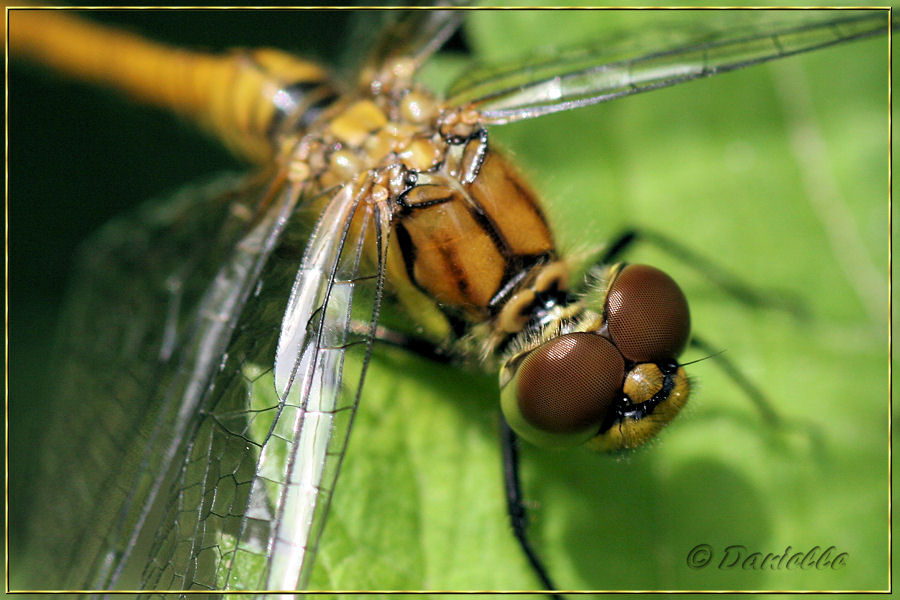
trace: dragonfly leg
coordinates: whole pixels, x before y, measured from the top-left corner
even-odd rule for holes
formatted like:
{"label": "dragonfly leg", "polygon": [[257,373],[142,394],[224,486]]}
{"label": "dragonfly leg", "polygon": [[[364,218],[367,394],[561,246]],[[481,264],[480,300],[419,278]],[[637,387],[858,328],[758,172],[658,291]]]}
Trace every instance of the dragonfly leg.
{"label": "dragonfly leg", "polygon": [[596,264],[607,265],[619,261],[624,254],[638,242],[644,242],[656,247],[702,274],[705,278],[741,303],[751,308],[773,309],[787,312],[797,319],[806,320],[810,317],[808,308],[792,294],[783,290],[765,290],[748,283],[667,235],[652,230],[635,228],[626,230],[620,233],[598,259]]}
{"label": "dragonfly leg", "polygon": [[[446,364],[453,361],[453,355],[441,347],[424,338],[414,336],[378,325],[375,330],[375,342],[400,348],[437,363]],[[354,320],[351,324],[351,332],[362,335],[368,331],[369,324]]]}
{"label": "dragonfly leg", "polygon": [[[519,469],[518,439],[501,415],[501,442],[504,478],[504,486],[507,503],[507,510],[515,537],[528,561],[544,588],[551,590],[556,588],[549,576],[546,568],[537,555],[527,535],[527,512],[523,502]],[[441,348],[424,339],[379,326],[376,330],[376,341],[407,350],[429,360],[441,363],[448,363],[452,361],[452,356]],[[550,593],[547,596],[553,600],[564,600],[560,594]],[[368,327],[367,324],[354,322],[351,326],[354,330],[358,327]]]}
{"label": "dragonfly leg", "polygon": [[722,351],[716,349],[703,338],[694,335],[689,343],[692,347],[702,352],[711,360],[736,384],[757,408],[765,421],[771,426],[778,427],[783,426],[783,421],[772,403],[758,387],[730,360],[726,357]]}
{"label": "dragonfly leg", "polygon": [[[545,589],[550,590],[557,589],[550,578],[545,566],[536,553],[527,535],[527,512],[522,498],[519,464],[518,439],[505,420],[501,416],[501,441],[505,490],[507,503],[507,510],[511,523],[514,535],[529,563]],[[563,595],[548,592],[547,596],[553,600],[563,600]]]}
{"label": "dragonfly leg", "polygon": [[717,349],[701,337],[693,336],[690,342],[692,347],[702,352],[711,360],[734,382],[757,409],[766,425],[781,433],[802,435],[821,456],[825,447],[821,432],[814,422],[801,420],[794,416],[788,420],[781,416],[771,401],[754,382],[743,373],[722,351]]}

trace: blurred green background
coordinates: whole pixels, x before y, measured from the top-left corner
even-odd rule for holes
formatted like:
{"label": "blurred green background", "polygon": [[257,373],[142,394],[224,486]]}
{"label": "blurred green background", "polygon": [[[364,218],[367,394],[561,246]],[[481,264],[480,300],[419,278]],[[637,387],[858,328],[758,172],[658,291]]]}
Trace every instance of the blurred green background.
{"label": "blurred green background", "polygon": [[[695,331],[720,348],[775,402],[789,426],[784,432],[767,427],[741,392],[710,360],[690,367],[696,391],[684,415],[647,448],[626,457],[595,456],[584,451],[550,452],[524,448],[523,469],[535,543],[561,588],[586,589],[883,589],[887,587],[888,412],[887,291],[887,55],[885,39],[847,45],[768,66],[493,130],[493,142],[507,148],[544,197],[563,249],[590,250],[630,224],[666,232],[760,288],[800,297],[812,317],[803,322],[781,312],[745,308],[673,257],[642,246],[629,259],[665,268],[683,287],[691,303]],[[433,365],[396,351],[382,351],[374,359],[312,586],[347,589],[534,589],[537,585],[509,532],[502,501],[494,377],[469,369]],[[44,415],[55,381],[51,342],[71,260],[78,243],[110,217],[202,176],[241,165],[175,119],[33,69],[15,68],[9,80],[10,544],[14,555]],[[201,48],[270,45],[328,58],[349,43],[342,13],[174,12],[111,13],[101,16],[160,39]],[[464,36],[478,56],[494,60],[604,37],[603,31],[637,30],[712,15],[620,12],[597,13],[487,12],[471,15]],[[710,544],[716,560],[733,543],[764,553],[833,546],[849,555],[848,566],[837,571],[688,568],[686,555],[698,544]],[[454,55],[435,62],[431,78],[440,79],[469,60]]]}

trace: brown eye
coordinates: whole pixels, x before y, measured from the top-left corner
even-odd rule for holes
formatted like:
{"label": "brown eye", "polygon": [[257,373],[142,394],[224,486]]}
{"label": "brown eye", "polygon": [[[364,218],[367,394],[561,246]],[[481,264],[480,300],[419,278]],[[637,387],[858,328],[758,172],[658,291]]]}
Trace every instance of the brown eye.
{"label": "brown eye", "polygon": [[656,268],[644,265],[628,265],[621,271],[608,292],[605,308],[610,335],[616,346],[627,359],[637,362],[657,362],[677,357],[685,347],[690,333],[690,316],[686,299],[679,287],[669,276]]}
{"label": "brown eye", "polygon": [[508,422],[519,435],[541,445],[576,445],[593,436],[620,392],[624,376],[624,361],[621,355],[608,340],[598,335],[587,333],[574,333],[560,336],[547,342],[532,352],[520,365],[512,382],[503,390],[503,410]]}

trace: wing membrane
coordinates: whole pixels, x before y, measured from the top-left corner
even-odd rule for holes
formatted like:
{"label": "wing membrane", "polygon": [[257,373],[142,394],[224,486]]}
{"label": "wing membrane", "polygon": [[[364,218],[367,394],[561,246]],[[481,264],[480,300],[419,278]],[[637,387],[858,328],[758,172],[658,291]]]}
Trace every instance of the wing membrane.
{"label": "wing membrane", "polygon": [[[377,244],[380,236],[389,226],[389,214],[361,204],[348,188],[333,197],[315,227],[302,260],[298,261],[295,250],[308,233],[302,219],[287,226],[283,241],[260,276],[256,291],[248,300],[203,406],[195,414],[178,465],[171,478],[169,499],[149,552],[151,560],[142,577],[143,589],[294,589],[304,585],[324,522],[364,376],[380,300],[383,267],[361,259],[368,244]],[[350,376],[345,376],[346,353],[360,349]],[[351,324],[357,319],[369,322],[369,329],[357,334]],[[272,326],[283,313],[281,329]]]}
{"label": "wing membrane", "polygon": [[[68,589],[231,589],[294,588],[304,581],[322,528],[364,376],[380,302],[389,214],[386,204],[357,212],[359,197],[348,214],[347,193],[336,196],[317,226],[299,272],[296,267],[309,235],[309,220],[293,215],[302,191],[278,178],[272,187],[244,180],[188,192],[137,217],[116,222],[84,254],[79,284],[66,321],[65,363],[55,425],[50,425],[43,453],[49,457],[37,496],[42,499],[26,537],[33,542],[25,553],[55,567],[32,587]],[[312,290],[312,302],[284,310],[294,273],[297,286]],[[278,319],[283,313],[285,326],[300,324],[300,337],[278,349]],[[345,354],[357,345],[363,354],[351,377],[344,378]],[[276,388],[273,360],[277,353],[292,374]],[[360,260],[367,245],[378,249],[374,267]],[[367,331],[354,333],[350,315],[370,324]]]}
{"label": "wing membrane", "polygon": [[[433,10],[424,8],[399,11],[391,11],[385,14],[393,22],[388,26],[382,27],[371,48],[367,49],[366,66],[378,69],[388,61],[398,58],[411,59],[418,69],[432,54],[436,52],[461,24],[465,16],[465,10]],[[365,21],[361,21],[366,31],[371,31],[373,15],[366,15]]]}
{"label": "wing membrane", "polygon": [[[358,400],[373,339],[383,283],[384,258],[390,216],[386,206],[363,205],[353,186],[347,186],[334,199],[319,221],[296,279],[284,320],[275,363],[275,388],[283,403],[297,410],[293,432],[294,445],[286,465],[285,486],[280,498],[275,530],[272,534],[271,559],[267,589],[303,588],[309,576],[309,569],[324,522]],[[365,353],[358,381],[343,381],[344,352],[353,344],[363,344]],[[379,256],[373,270],[364,268],[363,254],[370,235],[374,237]],[[360,339],[352,333],[354,304],[369,327]],[[374,286],[364,306],[357,299],[358,287]]]}
{"label": "wing membrane", "polygon": [[791,25],[767,26],[754,31],[750,27],[707,34],[692,32],[666,31],[661,37],[670,40],[668,48],[660,49],[660,40],[655,40],[654,51],[641,53],[632,40],[622,38],[604,49],[595,46],[570,49],[550,56],[498,67],[484,67],[470,71],[450,87],[448,94],[450,104],[477,107],[485,124],[502,124],[586,106],[654,89],[665,87],[844,42],[885,33],[888,26],[888,13],[884,11],[854,11],[835,18],[817,19]]}
{"label": "wing membrane", "polygon": [[[231,254],[212,281],[197,310],[196,324],[188,340],[179,347],[184,359],[173,366],[172,383],[167,383],[165,410],[153,418],[148,428],[152,433],[143,455],[164,454],[169,463],[151,466],[160,487],[165,473],[172,490],[160,516],[152,515],[152,498],[143,511],[149,525],[135,528],[131,545],[144,550],[135,556],[134,565],[145,566],[141,588],[182,589],[216,587],[224,558],[234,549],[227,546],[244,514],[241,499],[247,496],[246,487],[254,464],[248,459],[255,442],[252,426],[242,411],[247,394],[243,386],[257,359],[272,355],[266,334],[266,312],[278,301],[279,291],[270,256],[301,195],[299,187],[288,185],[267,197],[273,199],[235,246]],[[267,284],[269,294],[260,294],[263,283]],[[165,444],[156,443],[155,438],[172,440]],[[149,552],[149,562],[143,552]]]}
{"label": "wing membrane", "polygon": [[45,458],[29,539],[34,543],[31,553],[59,567],[50,570],[58,587],[103,589],[114,585],[137,545],[137,539],[178,446],[184,442],[187,419],[221,357],[215,354],[227,342],[229,321],[239,312],[263,248],[244,244],[234,251],[235,239],[270,241],[273,223],[269,217],[251,228],[247,220],[256,208],[249,199],[261,196],[258,185],[231,180],[224,185],[203,186],[181,194],[164,206],[145,208],[139,216],[111,224],[86,249],[64,324],[61,378],[56,421],[49,426],[43,454]]}

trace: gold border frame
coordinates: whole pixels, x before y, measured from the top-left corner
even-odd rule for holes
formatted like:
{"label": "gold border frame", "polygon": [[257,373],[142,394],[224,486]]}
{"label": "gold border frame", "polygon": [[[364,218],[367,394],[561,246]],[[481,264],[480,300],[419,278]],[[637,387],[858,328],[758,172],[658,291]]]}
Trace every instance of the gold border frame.
{"label": "gold border frame", "polygon": [[[6,165],[4,217],[4,271],[6,286],[4,293],[4,358],[5,362],[4,383],[4,459],[4,553],[5,592],[9,594],[90,594],[95,593],[119,595],[130,594],[221,594],[225,595],[316,594],[329,595],[352,594],[364,595],[381,594],[404,595],[431,594],[471,595],[476,594],[517,595],[530,594],[547,594],[549,590],[273,590],[55,590],[14,590],[9,588],[9,287],[9,180],[8,171],[9,123],[7,118],[4,131]],[[892,324],[893,309],[892,230],[893,226],[892,195],[892,29],[888,29],[888,129],[889,139],[888,206],[889,210],[888,261],[888,374],[889,380],[888,445],[888,563],[888,590],[690,590],[551,590],[561,594],[757,594],[772,593],[795,594],[892,594],[892,478],[893,474],[892,455]],[[404,9],[433,10],[437,7],[395,5],[389,6],[261,6],[257,5],[233,6],[202,6],[196,5],[162,6],[122,6],[84,5],[59,7],[38,5],[32,6],[6,5],[4,19],[5,57],[5,117],[9,110],[8,76],[9,72],[9,44],[8,27],[10,10],[34,8],[68,10],[187,10],[192,9],[215,10],[257,10],[300,11],[333,10],[345,11],[368,10],[378,11]],[[775,10],[886,10],[893,24],[893,8],[889,6],[677,6],[584,6],[512,6],[440,7],[456,10],[541,10],[556,11],[603,10],[654,11],[703,10],[715,11],[738,10],[768,11]]]}

